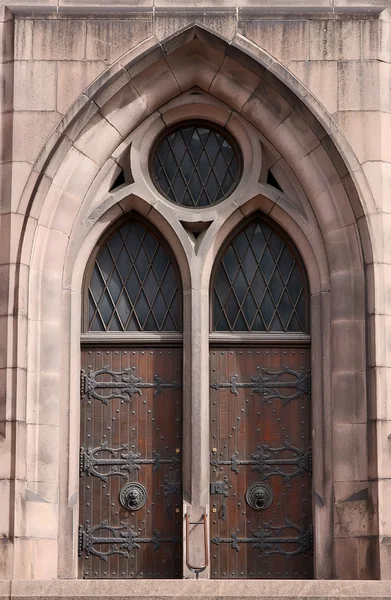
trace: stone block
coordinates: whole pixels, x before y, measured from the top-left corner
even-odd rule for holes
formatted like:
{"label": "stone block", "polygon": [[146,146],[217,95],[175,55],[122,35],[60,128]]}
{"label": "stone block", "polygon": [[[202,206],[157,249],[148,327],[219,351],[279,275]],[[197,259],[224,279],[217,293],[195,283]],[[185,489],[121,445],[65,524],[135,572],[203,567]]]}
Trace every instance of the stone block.
{"label": "stone block", "polygon": [[[376,458],[376,468],[373,473],[374,477],[378,477],[380,479],[391,479],[391,420],[380,420],[376,421],[373,421],[373,436],[375,448],[377,451],[375,456]],[[388,503],[391,509],[391,497]]]}
{"label": "stone block", "polygon": [[391,315],[383,315],[375,314],[368,317],[368,364],[371,366],[378,366],[391,367],[391,337],[389,334],[391,326]]}
{"label": "stone block", "polygon": [[377,503],[377,485],[371,482],[361,481],[359,482],[336,482],[334,485],[334,508],[335,534],[337,538],[349,538],[359,536],[363,536],[376,535],[376,527],[375,520],[377,513],[376,507]]}
{"label": "stone block", "polygon": [[[192,9],[197,8],[221,8],[234,7],[238,4],[236,0],[193,0],[191,7]],[[154,6],[157,8],[165,8],[174,9],[183,8],[183,0],[154,0]]]}
{"label": "stone block", "polygon": [[379,111],[391,112],[390,80],[391,76],[391,65],[387,63],[382,63],[378,61],[340,61],[338,64],[338,107],[340,111]]}
{"label": "stone block", "polygon": [[243,106],[250,98],[260,83],[261,79],[256,75],[250,71],[242,69],[243,67],[228,57],[226,57],[214,79],[209,89],[211,93],[231,106],[240,112]]}
{"label": "stone block", "polygon": [[[333,432],[334,482],[352,482],[356,481],[361,482],[368,480],[368,464],[367,441],[367,424],[343,424],[339,423],[334,425]],[[334,398],[334,404],[338,401],[343,401],[343,398]]]}
{"label": "stone block", "polygon": [[[27,162],[16,162],[16,161],[12,163],[12,183],[11,181],[12,188],[10,202],[10,210],[17,213],[22,193],[31,173],[31,165]],[[0,169],[1,172],[1,166]]]}
{"label": "stone block", "polygon": [[122,137],[116,128],[112,125],[98,113],[90,120],[88,125],[83,129],[73,145],[84,154],[92,159],[97,165],[102,166],[111,154],[120,144]]}
{"label": "stone block", "polygon": [[15,60],[32,60],[32,50],[33,28],[34,21],[26,19],[20,18],[15,18],[15,22],[14,45],[14,56]]}
{"label": "stone block", "polygon": [[58,62],[57,97],[57,110],[64,115],[68,109],[82,92],[105,70],[106,66],[103,61],[64,61]]}
{"label": "stone block", "polygon": [[370,264],[366,266],[367,301],[367,313],[372,314],[376,313],[381,314],[391,315],[391,264],[377,264]]}
{"label": "stone block", "polygon": [[338,97],[336,92],[337,88],[337,63],[334,61],[311,60],[309,61],[292,61],[289,65],[289,69],[310,91],[325,107],[330,114],[336,113],[338,106]]}
{"label": "stone block", "polygon": [[369,184],[378,210],[391,213],[391,196],[390,192],[391,188],[391,162],[379,161],[368,161],[362,164],[364,172]]}
{"label": "stone block", "polygon": [[5,21],[0,21],[0,38],[1,42],[0,49],[0,62],[8,62],[14,60],[14,29],[12,20]]}
{"label": "stone block", "polygon": [[252,19],[250,20],[240,20],[240,25],[241,33],[265,50],[276,59],[282,63],[287,64],[294,60],[308,60],[309,56],[308,37],[308,22],[304,20],[260,20]]}
{"label": "stone block", "polygon": [[340,372],[332,374],[332,384],[333,414],[336,422],[344,424],[367,423],[367,400],[366,379],[364,371],[356,371],[354,372]]}
{"label": "stone block", "polygon": [[141,98],[145,101],[151,111],[155,110],[180,93],[179,86],[168,65],[165,60],[160,60],[146,69],[141,73],[132,79],[132,84],[139,94]]}
{"label": "stone block", "polygon": [[27,579],[46,580],[55,579],[58,574],[58,544],[57,540],[37,539],[21,539],[17,538],[15,541],[15,548],[14,552],[15,568],[14,575],[15,579]]}
{"label": "stone block", "polygon": [[380,579],[389,581],[391,578],[391,538],[387,536],[380,536],[379,553],[379,575]]}
{"label": "stone block", "polygon": [[48,502],[39,494],[33,492],[29,494],[30,501],[26,499],[25,508],[25,534],[28,538],[49,539],[56,540],[58,533],[58,509],[56,505]]}
{"label": "stone block", "polygon": [[334,543],[335,557],[334,555],[335,565],[335,570],[334,574],[336,578],[354,580],[373,579],[377,577],[376,563],[377,549],[376,539],[364,537],[358,538],[344,538],[336,539]]}
{"label": "stone block", "polygon": [[99,166],[93,160],[76,149],[72,147],[67,154],[56,173],[53,182],[56,186],[77,197],[83,199],[85,194],[90,186],[92,181],[99,170]]}
{"label": "stone block", "polygon": [[0,123],[0,139],[2,143],[0,145],[0,163],[6,163],[11,161],[12,155],[12,148],[11,144],[3,143],[7,140],[12,140],[12,136],[13,114],[11,113],[1,114]]}
{"label": "stone block", "polygon": [[368,391],[369,400],[368,407],[368,419],[391,420],[391,367],[371,367],[367,369]]}
{"label": "stone block", "polygon": [[364,319],[366,313],[365,308],[365,280],[363,271],[358,271],[353,271],[335,273],[330,276],[331,300],[331,309],[334,320]]}
{"label": "stone block", "polygon": [[379,499],[379,535],[384,536],[391,537],[391,512],[390,508],[391,488],[391,479],[382,479],[378,481]]}
{"label": "stone block", "polygon": [[33,59],[37,61],[46,60],[65,60],[69,59],[78,60],[85,58],[85,34],[86,26],[85,21],[74,19],[61,19],[51,20],[38,19],[34,20],[32,45],[33,49]]}
{"label": "stone block", "polygon": [[348,112],[340,112],[336,115],[336,119],[342,131],[346,136],[356,155],[361,164],[367,161],[382,161],[391,162],[391,139],[388,133],[391,129],[391,114],[384,112],[370,112],[350,111]]}
{"label": "stone block", "polygon": [[242,115],[248,119],[266,135],[275,129],[292,113],[293,109],[292,105],[273,88],[262,81],[258,89],[245,105],[242,110]]}
{"label": "stone block", "polygon": [[55,62],[43,61],[14,61],[14,111],[56,111],[56,66]]}
{"label": "stone block", "polygon": [[367,19],[362,21],[363,31],[363,59],[369,59],[380,60],[386,62],[391,62],[391,27],[389,22],[386,22],[380,19]]}
{"label": "stone block", "polygon": [[145,98],[139,95],[135,89],[132,83],[129,83],[123,87],[117,95],[112,98],[102,107],[101,112],[108,122],[112,124],[124,137],[146,117],[150,111]]}
{"label": "stone block", "polygon": [[[333,321],[333,313],[331,313],[332,346],[331,350],[332,368],[333,373],[351,371],[364,371],[366,366],[365,355],[365,324],[364,320],[353,319]],[[331,290],[331,295],[333,294],[333,290]]]}
{"label": "stone block", "polygon": [[86,60],[102,60],[109,64],[111,64],[123,54],[142,42],[147,38],[152,35],[152,15],[144,17],[134,17],[130,20],[107,20],[103,19],[87,21]]}
{"label": "stone block", "polygon": [[211,10],[198,12],[194,11],[188,11],[179,15],[179,11],[175,13],[163,10],[155,10],[155,16],[154,33],[159,41],[164,41],[169,37],[189,25],[205,25],[211,31],[215,31],[218,35],[228,39],[232,39],[236,31],[236,11],[228,11],[220,12]]}
{"label": "stone block", "polygon": [[26,163],[34,163],[37,159],[41,150],[49,136],[62,116],[57,112],[33,111],[35,112],[22,112],[14,113],[13,142],[13,154],[15,162]]}
{"label": "stone block", "polygon": [[330,273],[345,272],[352,270],[359,271],[363,269],[363,262],[362,249],[360,243],[360,238],[358,229],[356,225],[348,225],[342,229],[330,231],[325,235],[325,243],[328,254],[329,265]]}
{"label": "stone block", "polygon": [[11,497],[11,489],[10,491],[11,483],[9,479],[0,480],[0,501],[2,508],[0,512],[0,535],[2,538],[6,537],[10,535],[10,519]]}
{"label": "stone block", "polygon": [[28,469],[26,477],[42,482],[57,484],[59,475],[58,470],[59,459],[58,455],[59,449],[59,429],[57,426],[49,425],[28,424],[26,427],[26,453]]}
{"label": "stone block", "polygon": [[4,63],[0,63],[0,113],[6,113],[13,110],[13,62],[6,62]]}
{"label": "stone block", "polygon": [[[13,542],[8,538],[3,538],[0,547],[0,576],[2,580],[0,584],[1,587],[0,596],[8,599],[10,595],[11,580],[14,572],[13,566],[14,554],[14,546]],[[5,581],[8,579],[10,581]]]}
{"label": "stone block", "polygon": [[362,24],[361,20],[348,19],[334,20],[323,20],[313,19],[308,22],[309,34],[309,57],[310,61],[338,61],[342,60],[346,61],[361,60],[361,38]]}
{"label": "stone block", "polygon": [[201,89],[208,90],[223,60],[223,55],[213,48],[205,49],[205,45],[196,39],[190,42],[182,49],[172,52],[167,56],[166,61],[175,77],[182,91],[186,90],[197,84]]}
{"label": "stone block", "polygon": [[128,0],[109,0],[109,3],[99,0],[83,0],[83,4],[81,5],[80,0],[59,0],[58,6],[60,14],[76,14],[85,12],[86,9],[89,14],[95,14],[99,15],[104,14],[109,9],[110,13],[122,15],[129,12],[131,13],[135,12],[153,7],[153,0],[132,0],[131,6]]}
{"label": "stone block", "polygon": [[[378,213],[376,214],[372,214],[367,216],[365,223],[368,227],[369,231],[370,239],[367,243],[371,243],[371,247],[374,262],[391,264],[391,213]],[[359,224],[364,223],[363,219],[359,219]]]}

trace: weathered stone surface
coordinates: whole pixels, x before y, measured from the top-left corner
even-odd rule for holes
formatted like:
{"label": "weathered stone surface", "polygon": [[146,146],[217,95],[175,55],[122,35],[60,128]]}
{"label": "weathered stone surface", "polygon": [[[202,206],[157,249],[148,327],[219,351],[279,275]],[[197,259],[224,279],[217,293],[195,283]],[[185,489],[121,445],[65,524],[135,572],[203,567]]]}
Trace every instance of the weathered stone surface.
{"label": "weathered stone surface", "polygon": [[14,65],[14,110],[19,111],[52,111],[56,110],[56,63],[48,61],[15,61]]}
{"label": "weathered stone surface", "polygon": [[71,105],[78,97],[95,79],[99,75],[105,70],[106,66],[103,61],[64,61],[58,62],[57,85],[58,92],[57,97],[57,110],[64,115]]}
{"label": "weathered stone surface", "polygon": [[33,28],[32,51],[33,59],[37,61],[44,60],[66,60],[70,55],[74,61],[85,58],[85,47],[86,23],[81,20],[35,20]]}
{"label": "weathered stone surface", "polygon": [[86,24],[86,60],[103,60],[107,65],[112,63],[122,55],[127,52],[152,34],[152,16],[144,18],[134,18],[130,28],[128,20],[89,20]]}

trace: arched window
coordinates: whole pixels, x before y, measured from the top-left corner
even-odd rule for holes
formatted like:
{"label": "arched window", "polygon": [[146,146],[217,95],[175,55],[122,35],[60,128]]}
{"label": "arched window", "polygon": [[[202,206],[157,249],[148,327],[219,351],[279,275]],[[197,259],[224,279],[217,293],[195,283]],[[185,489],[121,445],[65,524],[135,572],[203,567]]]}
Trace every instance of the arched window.
{"label": "arched window", "polygon": [[181,332],[181,292],[177,268],[169,250],[159,235],[142,221],[133,217],[125,221],[109,238],[97,254],[93,267],[88,288],[88,331],[122,331]]}
{"label": "arched window", "polygon": [[215,332],[274,332],[305,333],[308,329],[308,321],[306,313],[306,295],[307,289],[304,271],[297,253],[288,239],[282,233],[261,216],[257,216],[245,225],[231,240],[222,255],[216,269],[213,284],[213,293],[212,327]]}

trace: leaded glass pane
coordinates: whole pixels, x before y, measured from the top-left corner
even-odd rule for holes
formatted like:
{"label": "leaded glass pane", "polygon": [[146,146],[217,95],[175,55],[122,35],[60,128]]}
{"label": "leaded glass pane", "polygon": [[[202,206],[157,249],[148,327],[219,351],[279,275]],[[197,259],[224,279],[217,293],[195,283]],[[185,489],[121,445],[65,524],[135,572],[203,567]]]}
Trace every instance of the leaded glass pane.
{"label": "leaded glass pane", "polygon": [[222,200],[232,192],[237,183],[240,172],[240,159],[237,149],[227,138],[225,134],[213,128],[194,124],[188,124],[177,128],[158,143],[153,159],[153,176],[162,194],[172,201],[178,204],[191,207],[200,207],[212,205]]}
{"label": "leaded glass pane", "polygon": [[88,295],[88,313],[89,331],[159,331],[164,332],[181,330],[180,285],[172,258],[155,234],[138,221],[131,219],[118,228],[98,253],[90,280]]}
{"label": "leaded glass pane", "polygon": [[304,286],[302,272],[292,251],[281,235],[264,222],[261,218],[257,218],[245,227],[231,242],[222,257],[215,276],[213,296],[213,326],[215,331],[284,332],[302,332],[306,331],[305,320],[305,305]]}

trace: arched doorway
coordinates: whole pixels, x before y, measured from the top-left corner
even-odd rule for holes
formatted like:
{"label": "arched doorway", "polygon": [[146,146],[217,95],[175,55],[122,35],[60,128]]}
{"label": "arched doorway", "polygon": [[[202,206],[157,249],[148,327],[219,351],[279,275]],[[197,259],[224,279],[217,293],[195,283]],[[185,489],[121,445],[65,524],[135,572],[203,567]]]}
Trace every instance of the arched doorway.
{"label": "arched doorway", "polygon": [[182,491],[181,466],[182,437],[182,293],[180,277],[176,262],[162,236],[136,214],[132,213],[109,233],[97,249],[85,281],[84,331],[82,349],[80,456],[79,576],[83,578],[175,578],[181,576]]}
{"label": "arched doorway", "polygon": [[300,257],[289,239],[270,219],[259,214],[242,224],[226,244],[216,262],[211,287],[210,409],[211,479],[211,578],[313,578],[311,454],[310,353],[308,289],[306,274]]}

